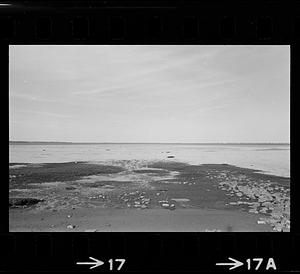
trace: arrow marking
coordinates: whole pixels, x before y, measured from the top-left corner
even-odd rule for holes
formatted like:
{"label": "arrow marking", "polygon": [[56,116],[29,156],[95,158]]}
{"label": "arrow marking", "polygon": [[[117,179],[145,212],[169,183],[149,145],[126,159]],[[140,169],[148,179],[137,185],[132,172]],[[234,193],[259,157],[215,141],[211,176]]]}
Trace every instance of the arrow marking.
{"label": "arrow marking", "polygon": [[96,259],[92,257],[90,257],[88,258],[95,261],[93,262],[78,262],[75,264],[80,265],[94,265],[89,268],[91,269],[95,268],[104,264],[105,263],[100,260]]}
{"label": "arrow marking", "polygon": [[239,267],[243,265],[243,263],[235,259],[229,257],[228,259],[232,261],[233,262],[225,263],[216,263],[216,265],[223,265],[228,266],[226,265],[232,266],[228,269],[231,270],[235,268]]}

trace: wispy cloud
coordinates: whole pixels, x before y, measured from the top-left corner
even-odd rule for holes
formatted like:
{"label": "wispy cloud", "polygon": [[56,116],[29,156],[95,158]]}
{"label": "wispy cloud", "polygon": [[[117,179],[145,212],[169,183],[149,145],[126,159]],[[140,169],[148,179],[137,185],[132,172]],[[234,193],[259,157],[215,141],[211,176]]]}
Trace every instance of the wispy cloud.
{"label": "wispy cloud", "polygon": [[31,111],[23,110],[19,112],[26,113],[40,115],[51,116],[49,117],[64,118],[71,118],[74,116],[68,115],[57,113],[52,112],[40,111]]}
{"label": "wispy cloud", "polygon": [[101,87],[93,89],[87,90],[83,90],[71,92],[71,94],[76,95],[83,95],[100,94],[110,94],[116,91],[122,90],[126,88],[125,84],[124,86],[119,85],[121,86],[112,85],[112,86]]}
{"label": "wispy cloud", "polygon": [[51,99],[42,98],[34,96],[35,95],[27,94],[15,93],[11,93],[10,95],[10,99],[16,98],[17,99],[22,99],[31,101],[40,102],[53,103],[57,102],[57,100]]}

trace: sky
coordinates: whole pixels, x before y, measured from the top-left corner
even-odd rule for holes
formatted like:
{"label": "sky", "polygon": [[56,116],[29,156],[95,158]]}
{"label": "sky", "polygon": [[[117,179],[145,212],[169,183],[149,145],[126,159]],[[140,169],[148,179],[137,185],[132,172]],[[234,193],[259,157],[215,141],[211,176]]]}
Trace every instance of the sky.
{"label": "sky", "polygon": [[9,47],[9,137],[11,141],[120,142],[185,142],[190,143],[223,142],[290,142],[290,46],[221,46],[183,45],[123,46],[119,45],[83,46],[39,45],[31,46],[14,45]]}

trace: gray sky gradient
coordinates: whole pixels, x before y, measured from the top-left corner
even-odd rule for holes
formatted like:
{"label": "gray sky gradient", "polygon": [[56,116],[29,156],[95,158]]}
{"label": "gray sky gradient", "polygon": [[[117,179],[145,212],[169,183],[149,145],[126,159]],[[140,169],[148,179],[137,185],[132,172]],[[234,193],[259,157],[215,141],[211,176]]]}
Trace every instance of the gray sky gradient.
{"label": "gray sky gradient", "polygon": [[188,46],[10,46],[9,68],[9,114],[10,140],[41,141],[107,142],[289,142],[290,122],[290,79],[290,46]]}

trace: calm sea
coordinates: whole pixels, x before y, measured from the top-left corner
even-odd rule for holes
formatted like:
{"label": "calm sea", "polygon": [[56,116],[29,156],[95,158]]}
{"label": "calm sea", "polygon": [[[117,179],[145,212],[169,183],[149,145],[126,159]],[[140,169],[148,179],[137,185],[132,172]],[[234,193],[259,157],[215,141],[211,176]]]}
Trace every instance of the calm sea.
{"label": "calm sea", "polygon": [[216,163],[224,163],[231,164],[242,167],[247,167],[261,170],[267,173],[281,176],[290,177],[290,144],[273,145],[269,144],[174,144],[72,144],[62,145],[50,144],[46,145],[34,144],[9,144],[9,159],[10,163],[42,163],[59,162],[82,161],[130,160],[166,160],[168,155],[173,155],[176,157],[170,160],[186,162],[193,164]]}

